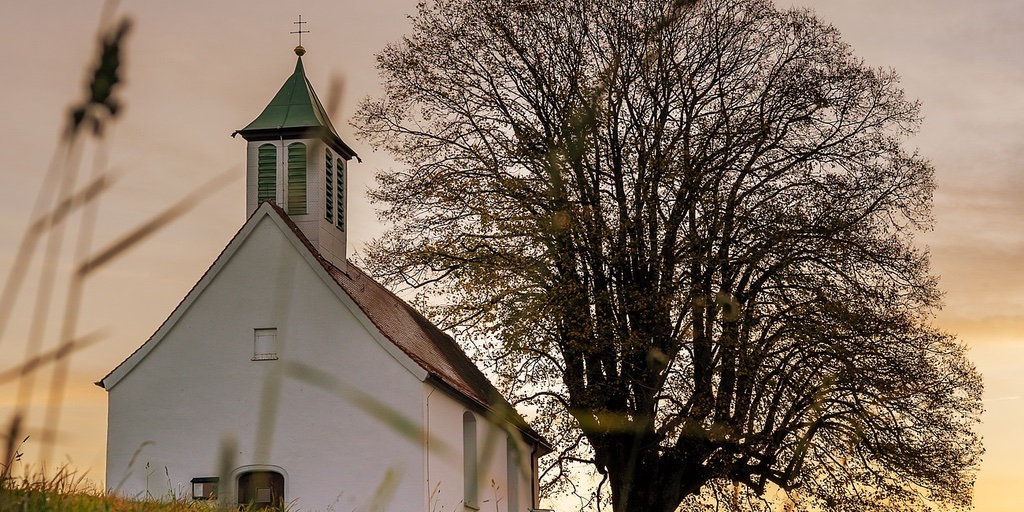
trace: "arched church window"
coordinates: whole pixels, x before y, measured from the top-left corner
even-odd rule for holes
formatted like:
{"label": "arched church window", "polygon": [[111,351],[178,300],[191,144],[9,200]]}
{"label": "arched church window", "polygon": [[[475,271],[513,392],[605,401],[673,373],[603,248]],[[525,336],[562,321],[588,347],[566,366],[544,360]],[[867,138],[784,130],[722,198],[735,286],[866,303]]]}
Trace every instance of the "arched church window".
{"label": "arched church window", "polygon": [[271,144],[264,144],[258,147],[257,167],[258,165],[257,180],[257,198],[259,204],[265,201],[276,201],[276,189],[277,149],[275,145]]}
{"label": "arched church window", "polygon": [[522,472],[520,468],[520,463],[521,453],[516,439],[510,434],[506,438],[506,442],[507,500],[508,512],[519,511],[519,483]]}
{"label": "arched church window", "polygon": [[307,162],[306,145],[302,143],[293,143],[288,146],[288,194],[287,207],[289,215],[307,214],[307,192],[306,188]]}
{"label": "arched church window", "polygon": [[477,442],[477,429],[475,416],[471,412],[465,411],[463,418],[463,446],[464,468],[464,498],[463,502],[466,507],[478,510],[478,492],[479,482],[478,465]]}

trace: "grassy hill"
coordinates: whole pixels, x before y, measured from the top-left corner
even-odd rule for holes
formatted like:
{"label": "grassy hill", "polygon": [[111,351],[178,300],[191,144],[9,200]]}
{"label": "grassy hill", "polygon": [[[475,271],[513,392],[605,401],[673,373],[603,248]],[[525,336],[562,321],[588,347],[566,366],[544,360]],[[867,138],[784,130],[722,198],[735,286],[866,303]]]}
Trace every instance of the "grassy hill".
{"label": "grassy hill", "polygon": [[218,502],[193,501],[184,497],[168,494],[157,498],[141,499],[129,499],[106,494],[83,476],[67,471],[58,471],[54,476],[48,476],[41,474],[16,478],[10,477],[0,481],[0,512],[113,512],[191,512],[213,510],[238,510],[218,508]]}

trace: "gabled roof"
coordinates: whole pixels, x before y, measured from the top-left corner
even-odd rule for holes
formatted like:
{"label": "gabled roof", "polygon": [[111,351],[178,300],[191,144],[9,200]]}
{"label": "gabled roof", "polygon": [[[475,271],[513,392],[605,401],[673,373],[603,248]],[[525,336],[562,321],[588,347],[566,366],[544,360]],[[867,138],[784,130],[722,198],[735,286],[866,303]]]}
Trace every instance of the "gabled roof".
{"label": "gabled roof", "polygon": [[443,385],[466,404],[501,418],[516,426],[525,435],[542,446],[548,453],[551,449],[550,443],[530,427],[526,422],[454,340],[407,303],[349,261],[344,272],[318,253],[299,228],[278,205],[268,203],[334,280],[356,304],[384,336],[428,373],[430,380]]}
{"label": "gabled roof", "polygon": [[320,137],[346,158],[357,157],[356,153],[342,141],[332,124],[324,108],[304,72],[301,55],[297,60],[294,71],[260,115],[246,127],[236,132],[248,140],[270,140],[280,137],[311,135]]}
{"label": "gabled roof", "polygon": [[278,205],[268,201],[263,203],[246,222],[199,281],[152,337],[96,384],[109,390],[138,364],[190,306],[191,302],[214,277],[264,216],[273,220],[293,243],[314,266],[318,263],[325,281],[349,298],[376,329],[391,347],[401,352],[400,360],[412,361],[418,368],[416,375],[437,385],[468,406],[504,420],[515,426],[526,437],[539,445],[543,453],[551,452],[551,445],[527,423],[462,350],[455,341],[408,304],[349,261],[346,272],[340,269],[318,253],[299,228]]}

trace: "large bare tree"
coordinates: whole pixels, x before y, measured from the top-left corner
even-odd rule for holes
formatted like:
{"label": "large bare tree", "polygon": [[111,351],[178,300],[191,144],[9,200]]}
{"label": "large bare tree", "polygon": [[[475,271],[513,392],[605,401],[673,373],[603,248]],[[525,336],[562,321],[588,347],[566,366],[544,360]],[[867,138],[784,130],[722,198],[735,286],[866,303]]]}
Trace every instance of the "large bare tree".
{"label": "large bare tree", "polygon": [[958,340],[930,325],[941,295],[928,268],[928,255],[914,246],[914,233],[930,227],[933,168],[905,145],[920,122],[918,103],[905,98],[894,71],[865,66],[832,28],[804,9],[778,9],[768,0],[433,0],[420,5],[410,34],[378,55],[385,94],[363,103],[356,119],[361,136],[394,155],[403,166],[379,173],[374,197],[393,228],[368,249],[365,261],[375,274],[394,284],[421,288],[434,319],[477,347],[476,352],[536,414],[563,450],[552,475],[574,460],[588,462],[604,477],[615,511],[671,512],[715,486],[755,495],[782,488],[801,502],[828,510],[918,510],[927,503],[953,509],[968,507],[982,447],[972,429],[981,412],[981,380]]}

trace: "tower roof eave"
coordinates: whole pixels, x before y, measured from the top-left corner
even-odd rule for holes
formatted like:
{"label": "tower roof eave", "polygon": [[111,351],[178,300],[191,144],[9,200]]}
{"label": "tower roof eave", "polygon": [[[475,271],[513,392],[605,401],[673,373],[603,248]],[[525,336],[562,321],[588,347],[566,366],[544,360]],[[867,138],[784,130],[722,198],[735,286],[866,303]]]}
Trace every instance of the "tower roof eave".
{"label": "tower roof eave", "polygon": [[319,138],[341,156],[347,160],[359,157],[339,136],[322,126],[311,126],[309,127],[279,128],[273,128],[249,130],[240,130],[236,132],[248,141],[275,141],[281,139]]}
{"label": "tower roof eave", "polygon": [[358,156],[338,135],[325,110],[304,72],[301,56],[297,60],[295,70],[258,117],[244,128],[235,132],[247,140],[269,140],[288,135],[302,134],[315,136],[321,138],[347,159]]}

